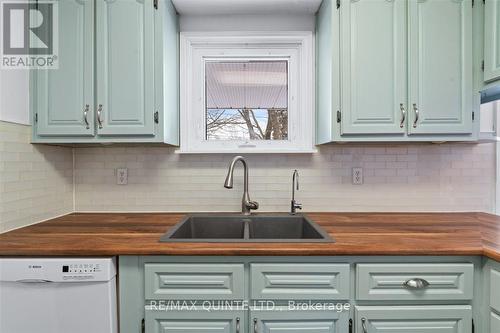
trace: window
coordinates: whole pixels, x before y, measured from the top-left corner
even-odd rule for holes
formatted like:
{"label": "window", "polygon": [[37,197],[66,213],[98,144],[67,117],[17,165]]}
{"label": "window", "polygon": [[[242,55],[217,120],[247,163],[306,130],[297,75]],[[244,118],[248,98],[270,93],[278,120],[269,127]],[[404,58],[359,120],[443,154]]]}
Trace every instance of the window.
{"label": "window", "polygon": [[208,33],[181,33],[181,152],[313,152],[313,136],[314,98],[313,79],[312,32],[277,35],[254,36],[248,35],[216,35]]}
{"label": "window", "polygon": [[284,60],[253,60],[240,61],[210,61],[205,64],[206,104],[206,140],[287,140],[288,136],[288,62]]}

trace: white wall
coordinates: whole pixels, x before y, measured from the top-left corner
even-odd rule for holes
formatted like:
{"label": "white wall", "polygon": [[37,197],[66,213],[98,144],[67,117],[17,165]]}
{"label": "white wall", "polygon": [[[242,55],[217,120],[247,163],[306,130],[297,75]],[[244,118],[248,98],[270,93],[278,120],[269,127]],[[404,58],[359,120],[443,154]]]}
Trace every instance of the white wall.
{"label": "white wall", "polygon": [[310,14],[290,14],[288,15],[214,15],[210,16],[182,15],[179,18],[180,31],[184,32],[193,31],[283,31],[315,31],[315,16]]}
{"label": "white wall", "polygon": [[7,70],[0,69],[0,121],[4,121],[22,124],[30,124],[29,113],[29,71],[17,69]]}

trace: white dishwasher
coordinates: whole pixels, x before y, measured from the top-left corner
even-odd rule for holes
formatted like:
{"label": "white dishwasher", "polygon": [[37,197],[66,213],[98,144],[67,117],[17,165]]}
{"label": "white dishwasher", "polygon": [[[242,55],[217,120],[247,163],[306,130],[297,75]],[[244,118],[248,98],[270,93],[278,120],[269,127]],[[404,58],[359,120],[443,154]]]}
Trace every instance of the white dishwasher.
{"label": "white dishwasher", "polygon": [[0,258],[0,333],[117,333],[116,279],[116,268],[114,258]]}

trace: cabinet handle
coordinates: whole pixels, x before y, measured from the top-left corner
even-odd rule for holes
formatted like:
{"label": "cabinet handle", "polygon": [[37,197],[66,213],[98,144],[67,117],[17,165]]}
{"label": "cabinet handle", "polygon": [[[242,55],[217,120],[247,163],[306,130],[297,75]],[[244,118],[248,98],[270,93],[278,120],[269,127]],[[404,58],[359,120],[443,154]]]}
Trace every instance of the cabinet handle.
{"label": "cabinet handle", "polygon": [[86,104],[85,108],[83,112],[83,117],[86,127],[86,129],[89,129],[90,127],[89,125],[88,118],[89,104]]}
{"label": "cabinet handle", "polygon": [[257,318],[254,318],[253,321],[253,329],[254,333],[258,333],[258,324],[257,326],[258,321]]}
{"label": "cabinet handle", "polygon": [[102,108],[103,108],[102,104],[99,104],[97,112],[97,119],[99,127],[99,129],[102,129],[103,128],[102,123],[101,114],[102,116]]}
{"label": "cabinet handle", "polygon": [[427,280],[419,278],[413,278],[415,279],[410,279],[404,282],[403,285],[408,289],[424,289],[430,285],[430,284]]}
{"label": "cabinet handle", "polygon": [[401,115],[400,128],[403,128],[404,127],[404,123],[406,119],[406,111],[403,103],[400,104]]}
{"label": "cabinet handle", "polygon": [[366,318],[362,317],[364,318],[361,318],[361,321],[363,333],[368,333],[368,331],[366,323]]}
{"label": "cabinet handle", "polygon": [[413,125],[414,129],[415,127],[416,129],[417,125],[419,118],[419,111],[417,107],[416,103],[413,104],[413,109],[415,113],[415,119]]}
{"label": "cabinet handle", "polygon": [[240,319],[238,316],[236,319],[236,333],[240,333]]}

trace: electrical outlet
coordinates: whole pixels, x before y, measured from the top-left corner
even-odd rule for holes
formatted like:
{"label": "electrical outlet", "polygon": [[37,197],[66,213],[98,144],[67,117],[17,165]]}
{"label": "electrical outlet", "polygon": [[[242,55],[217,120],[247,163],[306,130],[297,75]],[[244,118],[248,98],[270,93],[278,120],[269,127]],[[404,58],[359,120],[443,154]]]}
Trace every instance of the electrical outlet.
{"label": "electrical outlet", "polygon": [[126,168],[117,168],[116,171],[116,184],[119,185],[127,185],[128,183],[128,169]]}
{"label": "electrical outlet", "polygon": [[353,168],[352,171],[352,184],[355,185],[362,185],[363,183],[363,169],[361,168]]}

